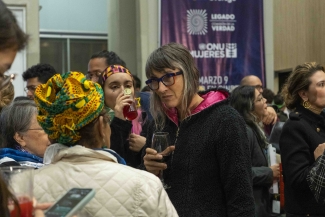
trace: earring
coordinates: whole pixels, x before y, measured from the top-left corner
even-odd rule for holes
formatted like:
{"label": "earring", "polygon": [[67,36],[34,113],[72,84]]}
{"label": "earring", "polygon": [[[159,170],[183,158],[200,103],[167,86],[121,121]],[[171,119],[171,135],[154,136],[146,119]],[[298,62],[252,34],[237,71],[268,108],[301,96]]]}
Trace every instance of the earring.
{"label": "earring", "polygon": [[106,141],[103,137],[103,142],[102,149],[104,149],[108,148],[106,144]]}
{"label": "earring", "polygon": [[303,104],[302,104],[304,108],[309,109],[311,107],[311,103],[310,105],[309,101],[303,101]]}

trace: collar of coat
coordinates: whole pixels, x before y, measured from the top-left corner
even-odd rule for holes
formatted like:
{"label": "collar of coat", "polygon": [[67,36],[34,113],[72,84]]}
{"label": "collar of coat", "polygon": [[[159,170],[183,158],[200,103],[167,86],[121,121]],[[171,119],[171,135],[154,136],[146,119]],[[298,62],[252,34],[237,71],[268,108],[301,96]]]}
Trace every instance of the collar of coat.
{"label": "collar of coat", "polygon": [[113,154],[106,150],[105,149],[101,150],[95,150],[87,148],[83,146],[77,145],[70,147],[57,143],[50,145],[46,150],[45,155],[44,153],[43,163],[46,164],[55,163],[59,161],[80,162],[85,162],[83,161],[88,160],[91,158],[97,159],[101,159],[107,161],[118,163],[117,159]]}

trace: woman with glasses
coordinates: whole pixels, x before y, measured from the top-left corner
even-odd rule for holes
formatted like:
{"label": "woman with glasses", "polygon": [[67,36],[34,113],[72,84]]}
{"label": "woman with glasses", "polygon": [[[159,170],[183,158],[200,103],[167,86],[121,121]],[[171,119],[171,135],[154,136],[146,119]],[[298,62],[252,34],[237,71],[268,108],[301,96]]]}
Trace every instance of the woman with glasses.
{"label": "woman with glasses", "polygon": [[269,217],[277,215],[272,213],[271,204],[271,197],[269,190],[274,180],[278,180],[279,176],[279,165],[277,164],[269,167],[266,152],[268,144],[262,129],[259,125],[259,123],[267,113],[267,107],[266,100],[256,87],[252,86],[239,86],[233,90],[231,94],[230,104],[235,108],[244,119],[246,123],[251,155],[253,180],[253,190],[255,202],[256,217]]}
{"label": "woman with glasses", "polygon": [[[199,84],[199,72],[194,64],[194,60],[187,48],[180,44],[170,43],[159,48],[150,55],[146,64],[147,85],[152,89],[151,110],[154,120],[149,129],[146,145],[146,152],[144,158],[144,165],[146,170],[156,175],[163,170],[165,184],[170,187],[166,191],[180,216],[254,216],[254,203],[251,180],[251,165],[249,149],[247,142],[245,123],[238,113],[229,104],[229,92],[222,89],[209,90],[204,92],[198,92]],[[151,148],[151,138],[154,132],[168,132],[171,140],[169,148],[160,153]],[[166,162],[161,162],[163,155],[171,154]]]}
{"label": "woman with glasses", "polygon": [[[34,172],[34,195],[38,202],[54,202],[72,188],[91,188],[95,190],[96,194],[92,200],[79,212],[77,216],[105,217],[110,216],[160,216],[169,217],[178,216],[159,179],[155,176],[146,172],[126,166],[120,156],[110,149],[110,120],[104,108],[104,100],[103,91],[99,84],[88,81],[81,72],[70,72],[62,74],[56,74],[45,84],[39,85],[35,92],[35,101],[39,110],[37,119],[53,143],[45,152],[44,160],[52,162]],[[24,174],[20,174],[19,180],[24,181]],[[15,184],[20,186],[19,182]]]}
{"label": "woman with glasses", "polygon": [[38,168],[43,166],[43,156],[46,149],[50,144],[48,136],[37,121],[37,115],[38,111],[34,102],[29,100],[23,100],[21,101],[15,101],[11,104],[3,109],[0,116],[1,135],[2,141],[0,152],[0,162],[2,166],[9,165],[23,165]]}

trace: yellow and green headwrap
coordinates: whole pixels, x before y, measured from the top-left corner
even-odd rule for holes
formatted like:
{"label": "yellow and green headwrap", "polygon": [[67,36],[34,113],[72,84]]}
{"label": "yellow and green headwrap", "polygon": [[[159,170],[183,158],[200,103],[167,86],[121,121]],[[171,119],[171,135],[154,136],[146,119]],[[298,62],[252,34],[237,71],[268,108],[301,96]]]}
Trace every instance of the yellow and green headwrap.
{"label": "yellow and green headwrap", "polygon": [[80,129],[98,117],[104,106],[103,91],[99,84],[88,81],[82,73],[78,72],[69,72],[61,75],[57,74],[50,78],[47,83],[38,86],[35,91],[35,101],[39,111],[37,118],[38,121],[49,137],[59,143],[66,145],[74,145],[81,138],[78,131]]}

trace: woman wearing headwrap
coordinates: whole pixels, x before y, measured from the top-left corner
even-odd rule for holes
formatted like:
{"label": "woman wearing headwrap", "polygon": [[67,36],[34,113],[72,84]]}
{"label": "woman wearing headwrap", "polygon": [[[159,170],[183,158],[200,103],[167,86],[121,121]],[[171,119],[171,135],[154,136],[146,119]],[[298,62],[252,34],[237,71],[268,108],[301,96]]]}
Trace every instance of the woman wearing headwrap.
{"label": "woman wearing headwrap", "polygon": [[111,141],[111,148],[123,157],[126,161],[127,165],[134,167],[137,167],[141,162],[141,150],[145,143],[146,139],[142,134],[138,135],[131,132],[137,124],[135,120],[131,122],[124,117],[123,110],[124,106],[129,105],[132,101],[128,95],[124,95],[124,90],[128,88],[131,90],[133,98],[134,96],[134,84],[132,75],[128,69],[120,65],[111,65],[106,68],[99,79],[99,83],[101,84],[104,91],[105,106],[109,113],[112,120],[111,125],[112,132]]}
{"label": "woman wearing headwrap", "polygon": [[54,142],[46,151],[44,160],[50,164],[36,171],[34,175],[34,195],[39,202],[54,202],[67,192],[71,188],[94,188],[97,194],[80,213],[80,216],[104,217],[109,216],[178,216],[161,184],[160,180],[155,176],[146,172],[134,169],[118,163],[123,163],[123,159],[111,150],[103,147],[110,147],[110,131],[109,118],[104,108],[103,92],[99,84],[87,81],[83,74],[78,72],[71,72],[62,75],[58,74],[54,76],[45,84],[39,85],[35,92],[35,101],[39,110],[38,120],[40,124],[48,134],[50,139]]}

